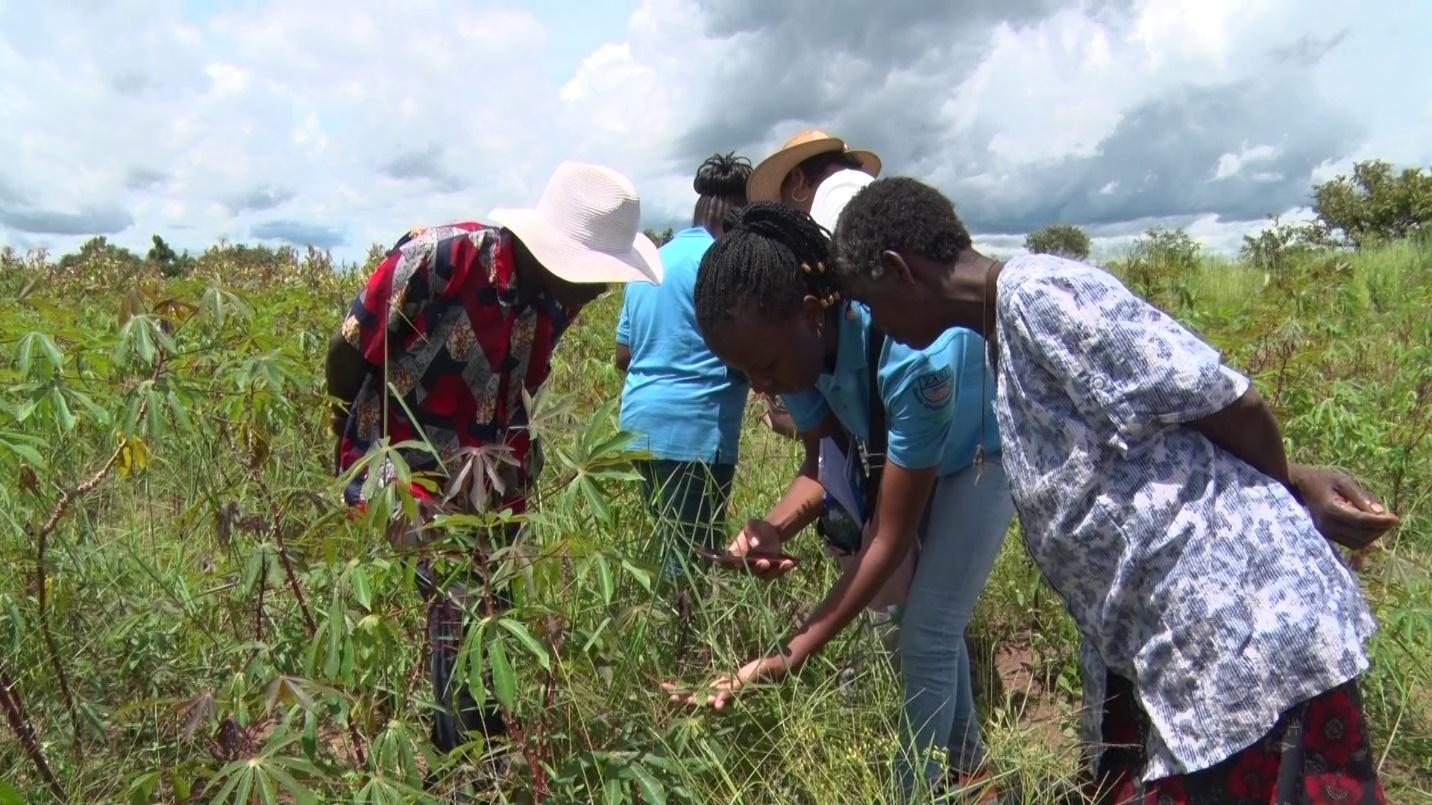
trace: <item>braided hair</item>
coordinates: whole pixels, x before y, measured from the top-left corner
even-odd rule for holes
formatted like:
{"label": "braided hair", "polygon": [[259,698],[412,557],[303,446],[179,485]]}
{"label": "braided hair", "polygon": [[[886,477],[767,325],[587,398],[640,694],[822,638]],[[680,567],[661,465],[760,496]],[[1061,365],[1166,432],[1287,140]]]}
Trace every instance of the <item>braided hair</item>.
{"label": "braided hair", "polygon": [[734,152],[723,154],[714,154],[700,165],[693,182],[693,188],[699,196],[693,214],[693,226],[701,226],[715,234],[720,234],[722,222],[730,212],[745,206],[747,202],[746,183],[752,171],[751,163],[746,158],[736,156]]}
{"label": "braided hair", "polygon": [[840,300],[841,294],[836,284],[827,232],[807,214],[772,202],[756,202],[729,215],[725,221],[726,235],[709,248],[699,266],[694,295],[698,326],[707,338],[732,321],[738,312],[754,313],[777,320],[797,315],[805,295],[815,296],[828,308]]}

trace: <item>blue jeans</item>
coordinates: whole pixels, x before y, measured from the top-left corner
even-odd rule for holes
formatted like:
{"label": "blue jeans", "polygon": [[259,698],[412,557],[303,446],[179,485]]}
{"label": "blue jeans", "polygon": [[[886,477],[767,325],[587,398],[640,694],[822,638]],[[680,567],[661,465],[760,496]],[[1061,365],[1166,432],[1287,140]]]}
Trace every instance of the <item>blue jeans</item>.
{"label": "blue jeans", "polygon": [[926,783],[936,780],[944,770],[938,762],[919,760],[933,749],[944,749],[951,769],[964,774],[978,770],[985,760],[963,636],[1015,512],[1002,465],[997,454],[986,458],[981,479],[973,466],[938,481],[932,496],[926,522],[922,529],[920,553],[901,622],[900,650],[905,692],[905,730],[897,767],[902,785],[907,793],[915,789],[915,766],[922,766]]}

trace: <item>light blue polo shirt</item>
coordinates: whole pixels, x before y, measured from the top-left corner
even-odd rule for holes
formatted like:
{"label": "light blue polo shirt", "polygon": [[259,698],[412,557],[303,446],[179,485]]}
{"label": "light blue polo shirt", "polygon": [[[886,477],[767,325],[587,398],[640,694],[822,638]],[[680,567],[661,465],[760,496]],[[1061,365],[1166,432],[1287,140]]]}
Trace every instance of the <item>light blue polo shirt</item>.
{"label": "light blue polo shirt", "polygon": [[[938,465],[942,477],[970,466],[981,438],[981,409],[983,405],[983,441],[987,454],[999,453],[1000,443],[993,407],[996,379],[992,372],[984,381],[984,394],[981,398],[981,377],[985,369],[984,340],[971,330],[953,327],[922,351],[886,339],[879,359],[878,388],[884,403],[888,435],[887,458],[906,469],[922,469]],[[840,317],[835,368],[820,375],[814,388],[783,396],[798,430],[814,429],[832,411],[845,428],[868,445],[870,419],[867,349],[871,318],[866,306],[851,302],[855,318]]]}
{"label": "light blue polo shirt", "polygon": [[701,258],[715,240],[703,227],[681,230],[660,251],[665,273],[662,284],[634,283],[625,285],[623,305],[616,331],[616,341],[631,348],[632,358],[623,389],[620,422],[622,428],[639,435],[633,446],[647,450],[657,458],[708,463],[736,463],[742,419],[748,392],[748,382],[713,354],[698,331],[694,307],[694,287]]}

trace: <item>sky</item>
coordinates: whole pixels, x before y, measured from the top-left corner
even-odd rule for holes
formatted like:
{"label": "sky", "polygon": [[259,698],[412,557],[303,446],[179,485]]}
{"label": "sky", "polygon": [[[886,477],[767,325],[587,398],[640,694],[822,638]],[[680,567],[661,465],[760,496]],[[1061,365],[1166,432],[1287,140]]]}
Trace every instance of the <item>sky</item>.
{"label": "sky", "polygon": [[946,191],[984,248],[1015,251],[1028,231],[1057,222],[1086,227],[1100,252],[1112,253],[1152,225],[1183,227],[1213,250],[1232,251],[1270,215],[1304,217],[1314,184],[1346,172],[1357,159],[1380,158],[1406,166],[1432,166],[1432,3],[1415,0],[1144,0],[784,0],[507,0],[372,2],[233,0],[0,0],[0,245],[67,251],[95,234],[142,252],[156,233],[179,249],[199,250],[216,241],[312,244],[348,261],[418,225],[484,218],[494,207],[533,205],[556,164],[566,158],[605,163],[630,176],[641,193],[644,223],[657,228],[690,222],[694,168],[711,152],[735,150],[757,162],[800,128],[819,127],[883,155],[886,175],[913,175]]}

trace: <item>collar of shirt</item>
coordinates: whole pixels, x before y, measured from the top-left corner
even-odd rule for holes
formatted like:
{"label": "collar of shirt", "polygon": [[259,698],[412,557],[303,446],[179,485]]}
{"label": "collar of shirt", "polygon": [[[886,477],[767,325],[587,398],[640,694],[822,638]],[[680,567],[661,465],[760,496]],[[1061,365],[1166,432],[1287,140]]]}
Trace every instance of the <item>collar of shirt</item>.
{"label": "collar of shirt", "polygon": [[495,292],[498,304],[509,314],[515,314],[530,306],[551,317],[560,328],[564,328],[581,310],[581,306],[569,308],[564,307],[555,300],[548,289],[542,289],[524,305],[519,304],[520,294],[520,283],[516,265],[516,251],[513,247],[513,235],[506,228],[496,228],[500,241],[488,273],[488,283]]}
{"label": "collar of shirt", "polygon": [[[822,378],[829,380],[838,375],[863,374],[868,364],[867,354],[867,342],[870,322],[868,310],[861,304],[854,302],[847,302],[847,307],[838,314],[837,351],[834,370],[822,372]],[[853,310],[856,314],[852,318],[846,310]]]}

